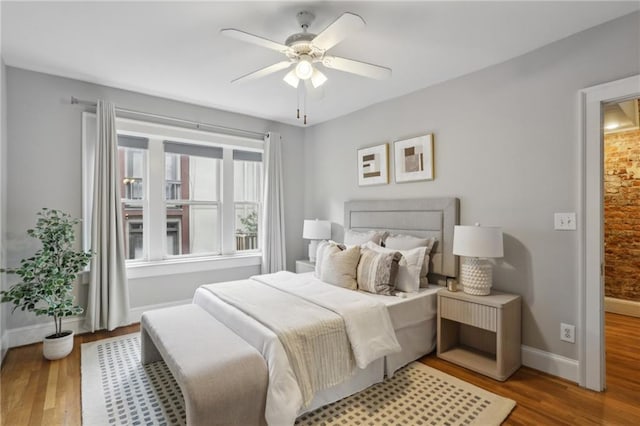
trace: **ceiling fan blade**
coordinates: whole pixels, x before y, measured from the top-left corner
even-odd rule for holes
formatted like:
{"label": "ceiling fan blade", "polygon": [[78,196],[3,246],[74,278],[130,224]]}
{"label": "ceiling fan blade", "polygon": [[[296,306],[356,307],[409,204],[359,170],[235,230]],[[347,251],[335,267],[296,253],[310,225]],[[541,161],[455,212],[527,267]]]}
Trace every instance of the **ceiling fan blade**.
{"label": "ceiling fan blade", "polygon": [[236,39],[242,41],[253,44],[273,50],[283,53],[287,53],[290,49],[289,47],[283,44],[258,36],[240,30],[234,29],[223,29],[219,31],[222,35]]}
{"label": "ceiling fan blade", "polygon": [[386,79],[390,77],[392,72],[390,68],[345,58],[332,56],[325,56],[322,61],[322,64],[328,68],[334,69],[380,80]]}
{"label": "ceiling fan blade", "polygon": [[365,22],[362,17],[352,13],[346,12],[339,17],[313,39],[311,43],[318,48],[325,51],[336,45],[350,34],[365,27]]}
{"label": "ceiling fan blade", "polygon": [[287,68],[293,63],[289,61],[283,61],[278,63],[277,63],[258,70],[242,76],[231,81],[231,83],[236,83],[234,82],[253,80]]}

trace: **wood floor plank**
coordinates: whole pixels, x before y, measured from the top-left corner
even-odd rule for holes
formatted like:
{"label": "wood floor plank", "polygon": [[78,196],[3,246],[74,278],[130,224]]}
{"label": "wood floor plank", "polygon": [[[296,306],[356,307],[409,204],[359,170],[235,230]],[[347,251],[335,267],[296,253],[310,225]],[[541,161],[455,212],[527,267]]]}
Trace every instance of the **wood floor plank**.
{"label": "wood floor plank", "polygon": [[[423,363],[502,396],[515,400],[517,405],[505,422],[506,425],[640,425],[640,319],[606,313],[606,331],[607,391],[600,393],[578,387],[575,383],[525,367],[520,368],[507,382],[499,382],[440,359],[433,354],[420,359]],[[109,332],[103,331],[75,336],[73,353],[61,360],[47,361],[42,356],[42,344],[37,344],[9,349],[0,372],[1,391],[0,396],[0,417],[2,425],[81,425],[81,401],[80,344],[139,331],[139,325],[132,325]]]}

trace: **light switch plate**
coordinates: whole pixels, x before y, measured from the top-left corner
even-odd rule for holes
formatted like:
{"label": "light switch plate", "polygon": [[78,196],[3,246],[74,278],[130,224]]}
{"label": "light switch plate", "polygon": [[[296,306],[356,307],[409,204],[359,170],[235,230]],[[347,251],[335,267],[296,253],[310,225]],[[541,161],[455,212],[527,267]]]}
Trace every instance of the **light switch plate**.
{"label": "light switch plate", "polygon": [[571,212],[569,213],[554,213],[554,230],[577,230],[576,223],[576,212]]}

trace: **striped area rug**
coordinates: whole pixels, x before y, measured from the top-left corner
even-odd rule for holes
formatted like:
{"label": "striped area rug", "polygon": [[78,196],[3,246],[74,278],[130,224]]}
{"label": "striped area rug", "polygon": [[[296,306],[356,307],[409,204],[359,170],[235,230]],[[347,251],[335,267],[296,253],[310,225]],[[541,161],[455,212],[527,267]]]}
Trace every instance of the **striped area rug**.
{"label": "striped area rug", "polygon": [[[395,373],[393,378],[373,386],[357,394],[303,415],[296,421],[296,425],[500,425],[515,406],[515,402],[489,392],[420,363],[415,362]],[[82,344],[82,416],[84,425],[186,425],[184,402],[180,389],[163,361],[144,366],[140,365],[140,341],[138,333]]]}

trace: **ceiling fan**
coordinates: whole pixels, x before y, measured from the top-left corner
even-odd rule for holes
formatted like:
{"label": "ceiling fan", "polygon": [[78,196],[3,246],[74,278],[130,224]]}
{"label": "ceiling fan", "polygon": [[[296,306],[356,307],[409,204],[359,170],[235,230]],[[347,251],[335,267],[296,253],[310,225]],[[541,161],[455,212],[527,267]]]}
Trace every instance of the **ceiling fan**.
{"label": "ceiling fan", "polygon": [[287,60],[282,61],[234,79],[231,83],[256,79],[295,66],[284,76],[283,80],[296,89],[301,80],[305,81],[309,80],[315,89],[327,81],[327,77],[314,65],[321,63],[324,67],[375,79],[385,79],[391,77],[391,69],[386,67],[335,56],[327,55],[326,52],[345,38],[351,33],[365,27],[365,21],[358,15],[348,12],[344,13],[317,35],[309,32],[308,28],[315,18],[312,12],[304,11],[297,13],[297,19],[303,31],[289,36],[283,44],[236,29],[222,29],[220,34],[280,52],[286,56]]}

